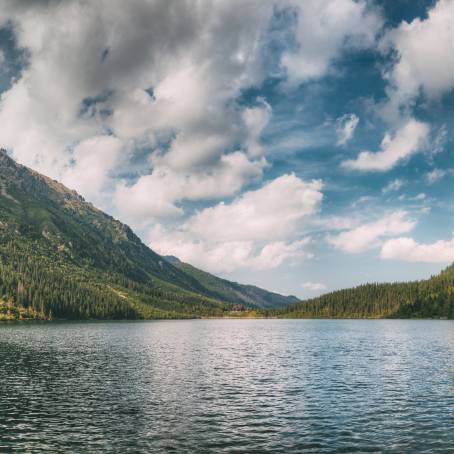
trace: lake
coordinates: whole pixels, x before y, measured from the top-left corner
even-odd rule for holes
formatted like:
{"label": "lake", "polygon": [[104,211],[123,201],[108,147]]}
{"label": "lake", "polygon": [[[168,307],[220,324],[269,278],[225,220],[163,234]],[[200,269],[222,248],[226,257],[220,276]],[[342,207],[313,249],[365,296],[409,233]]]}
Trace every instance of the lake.
{"label": "lake", "polygon": [[356,320],[195,320],[182,321],[15,324],[0,325],[0,452],[106,452],[245,453],[420,452],[441,453],[454,452],[454,321]]}

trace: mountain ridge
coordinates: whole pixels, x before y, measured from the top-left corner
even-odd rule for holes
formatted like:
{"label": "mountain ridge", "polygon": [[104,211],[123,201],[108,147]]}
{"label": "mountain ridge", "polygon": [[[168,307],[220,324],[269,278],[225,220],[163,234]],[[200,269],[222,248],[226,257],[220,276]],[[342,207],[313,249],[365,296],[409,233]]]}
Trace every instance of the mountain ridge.
{"label": "mountain ridge", "polygon": [[0,320],[31,319],[136,319],[214,317],[255,315],[290,318],[454,318],[454,265],[449,266],[439,274],[424,280],[400,283],[364,284],[354,288],[338,290],[319,297],[301,301],[292,296],[284,296],[255,287],[225,280],[180,261],[177,257],[161,256],[145,245],[129,227],[98,209],[78,194],[60,183],[17,163],[4,151],[0,151]]}
{"label": "mountain ridge", "polygon": [[[11,313],[11,305],[15,305],[25,313],[30,307],[41,318],[176,318],[208,316],[221,316],[229,312],[238,301],[204,286],[194,275],[198,270],[194,268],[188,273],[174,265],[145,245],[129,227],[95,207],[76,192],[67,188],[60,183],[16,162],[3,149],[0,153],[0,299],[0,313]],[[248,309],[259,309],[263,300],[249,300]],[[274,301],[276,295],[263,289],[264,295]]]}
{"label": "mountain ridge", "polygon": [[213,291],[213,295],[217,295],[221,299],[227,296],[230,301],[234,301],[238,304],[248,305],[260,303],[259,306],[262,309],[267,309],[275,307],[280,307],[300,301],[297,297],[290,295],[284,296],[274,292],[264,290],[257,286],[246,284],[241,284],[221,278],[195,267],[190,264],[183,262],[175,256],[165,256],[163,257],[176,267],[193,276],[199,281],[203,283],[204,287]]}

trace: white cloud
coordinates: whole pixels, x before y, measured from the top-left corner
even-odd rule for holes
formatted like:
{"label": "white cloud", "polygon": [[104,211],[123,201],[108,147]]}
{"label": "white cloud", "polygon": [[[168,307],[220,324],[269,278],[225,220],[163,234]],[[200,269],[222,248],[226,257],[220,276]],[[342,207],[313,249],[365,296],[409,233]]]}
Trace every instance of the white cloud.
{"label": "white cloud", "polygon": [[392,180],[389,184],[385,186],[382,190],[383,193],[389,193],[387,192],[398,191],[405,183],[400,179],[394,179],[396,180]]}
{"label": "white cloud", "polygon": [[357,208],[358,206],[366,204],[375,200],[375,197],[366,195],[360,197],[356,200],[351,203],[351,207],[353,208]]}
{"label": "white cloud", "polygon": [[381,144],[381,150],[377,152],[364,151],[360,153],[356,159],[344,161],[342,165],[346,168],[365,171],[386,171],[394,167],[400,161],[423,149],[427,142],[430,129],[427,124],[411,119],[398,129],[394,136],[386,134]]}
{"label": "white cloud", "polygon": [[[273,3],[256,0],[204,3],[141,0],[127,6],[122,0],[100,0],[96,2],[77,0],[44,6],[39,2],[19,2],[3,0],[0,15],[0,22],[12,21],[18,46],[27,49],[30,59],[19,80],[0,98],[0,143],[10,149],[19,161],[56,178],[66,178],[76,185],[67,171],[73,160],[80,161],[81,157],[74,156],[79,144],[108,135],[121,141],[123,149],[147,149],[153,152],[152,166],[148,166],[150,179],[156,179],[155,175],[172,173],[174,182],[177,178],[196,180],[200,174],[204,183],[210,174],[220,177],[222,189],[217,192],[232,194],[252,178],[237,176],[243,172],[232,167],[254,167],[255,174],[261,175],[263,160],[234,165],[230,156],[235,149],[245,149],[250,157],[263,155],[259,137],[271,114],[271,108],[264,102],[249,110],[236,106],[235,100],[244,88],[260,84],[264,76],[261,59],[260,41],[273,12]],[[103,175],[113,174],[116,169],[127,174],[129,161],[116,161],[116,147],[109,158],[104,149],[96,160]],[[175,210],[174,201],[184,199],[188,184],[176,184],[182,191],[161,203],[164,214]],[[78,181],[77,188],[88,195],[94,192],[93,183],[86,178]],[[227,191],[225,186],[230,178],[234,185]],[[126,157],[134,161],[134,152]],[[111,169],[114,162],[121,168]]]}
{"label": "white cloud", "polygon": [[427,173],[426,172],[425,178],[428,184],[433,184],[444,178],[448,176],[454,176],[454,169],[450,168],[446,169],[442,169],[436,168],[431,171]]}
{"label": "white cloud", "polygon": [[287,174],[275,179],[256,191],[247,192],[229,204],[221,203],[211,208],[207,208],[198,213],[187,222],[190,230],[199,236],[212,241],[265,240],[281,240],[286,239],[298,231],[299,225],[302,220],[318,211],[323,196],[321,192],[322,184],[319,180],[305,182],[292,174]]}
{"label": "white cloud", "polygon": [[[6,58],[5,60],[5,55],[3,50],[1,48],[0,51],[0,66],[2,66],[5,62]],[[0,70],[2,69],[1,67]]]}
{"label": "white cloud", "polygon": [[449,263],[454,261],[454,233],[453,238],[449,240],[440,240],[430,244],[422,244],[417,242],[413,239],[408,237],[402,237],[388,240],[383,245],[381,251],[381,258],[391,260],[398,260],[410,262],[441,263]]}
{"label": "white cloud", "polygon": [[214,273],[230,273],[240,269],[257,270],[274,269],[290,259],[299,259],[312,258],[312,254],[306,251],[306,247],[311,241],[307,238],[300,240],[287,242],[281,241],[268,243],[263,246],[259,246],[252,241],[207,242],[202,240],[192,240],[172,232],[161,232],[161,237],[155,228],[151,233],[151,247],[163,255],[175,255],[183,261]]}
{"label": "white cloud", "polygon": [[232,195],[239,191],[245,183],[250,183],[261,178],[263,170],[267,165],[264,159],[252,161],[248,159],[244,153],[237,152],[221,156],[216,168],[195,170],[191,172],[179,172],[167,166],[160,165],[150,174],[140,177],[136,183],[130,186],[123,182],[118,183],[115,195],[116,205],[124,217],[130,222],[136,225],[145,222],[150,222],[155,218],[169,218],[182,215],[183,211],[177,204],[183,200],[215,199]]}
{"label": "white cloud", "polygon": [[418,193],[417,195],[413,196],[409,196],[405,194],[401,194],[398,198],[399,201],[406,201],[421,202],[427,200],[427,195],[424,193]]}
{"label": "white cloud", "polygon": [[431,141],[430,153],[433,155],[443,152],[448,138],[448,130],[445,124],[438,128],[438,131],[432,135],[434,136]]}
{"label": "white cloud", "polygon": [[454,34],[454,2],[450,0],[439,0],[429,12],[426,19],[415,18],[410,24],[404,21],[395,29],[388,31],[385,35],[382,45],[385,52],[392,47],[397,53],[397,62],[386,75],[391,83],[389,90],[392,108],[397,111],[399,106],[408,104],[418,93],[421,88],[429,98],[437,98],[454,87],[454,54],[453,50]]}
{"label": "white cloud", "polygon": [[353,136],[356,128],[359,122],[359,117],[354,114],[347,114],[340,117],[337,121],[337,125],[336,129],[337,137],[337,145],[345,145]]}
{"label": "white cloud", "polygon": [[[22,79],[13,85],[9,91],[3,93],[0,99],[0,121],[2,125],[0,129],[0,141],[5,147],[13,150],[14,157],[21,162],[55,178],[59,178],[61,171],[70,161],[68,150],[73,144],[94,136],[98,136],[97,128],[89,125],[82,121],[76,121],[73,125],[68,112],[68,107],[63,98],[62,100],[60,116],[53,108],[51,99],[48,108],[45,103],[45,99],[37,99],[35,95],[31,93],[27,83]],[[38,92],[37,96],[41,96]]]}
{"label": "white cloud", "polygon": [[278,267],[285,261],[294,258],[302,259],[303,258],[313,258],[312,254],[307,252],[305,248],[311,241],[308,237],[301,240],[287,242],[283,241],[274,242],[266,244],[261,250],[259,255],[255,258],[252,266],[257,269],[273,269]]}
{"label": "white cloud", "polygon": [[441,179],[446,176],[446,170],[440,169],[434,169],[426,174],[426,180],[429,184],[433,184]]}
{"label": "white cloud", "polygon": [[355,1],[351,0],[304,0],[306,1],[291,1],[298,14],[295,33],[298,47],[294,51],[284,53],[282,60],[282,66],[286,69],[290,83],[294,84],[323,76],[329,71],[333,62],[343,51],[353,48],[366,48],[374,45],[376,36],[382,25],[382,20],[378,13],[370,9],[364,0]]}
{"label": "white cloud", "polygon": [[359,253],[374,248],[379,247],[384,238],[394,235],[405,233],[410,231],[415,227],[416,222],[408,217],[408,212],[400,210],[391,213],[376,221],[364,224],[347,231],[341,233],[335,236],[330,236],[327,238],[328,242],[338,249],[342,250],[349,253]]}
{"label": "white cloud", "polygon": [[229,204],[221,203],[211,208],[206,208],[195,214],[180,226],[170,230],[161,226],[153,228],[150,232],[150,245],[162,254],[175,255],[181,259],[215,272],[230,272],[236,269],[246,268],[255,269],[269,269],[279,267],[285,260],[308,258],[312,256],[306,249],[310,242],[309,237],[302,238],[302,231],[309,218],[318,212],[322,197],[320,181],[305,182],[291,174],[282,176],[266,184],[259,189],[247,192]]}
{"label": "white cloud", "polygon": [[101,136],[89,138],[83,141],[76,146],[73,152],[73,164],[62,174],[62,182],[72,189],[74,189],[84,196],[93,201],[99,200],[106,189],[107,184],[112,183],[109,174],[124,158],[121,153],[122,151],[122,143],[118,138],[111,136]]}
{"label": "white cloud", "polygon": [[271,106],[266,101],[262,100],[260,106],[247,108],[243,111],[243,117],[247,130],[247,138],[246,145],[248,154],[253,157],[256,157],[264,154],[264,149],[260,142],[260,137],[264,129],[270,120],[272,112]]}
{"label": "white cloud", "polygon": [[356,216],[349,215],[351,216],[330,216],[315,218],[310,224],[316,227],[321,228],[321,231],[328,231],[343,230],[350,229],[358,225],[358,220]]}
{"label": "white cloud", "polygon": [[326,285],[322,283],[309,281],[307,282],[306,282],[301,285],[303,289],[311,291],[318,292],[326,290]]}
{"label": "white cloud", "polygon": [[210,163],[218,162],[228,144],[228,139],[223,135],[211,134],[207,135],[203,134],[184,133],[180,133],[173,141],[169,150],[166,154],[156,156],[153,160],[155,167],[165,166],[177,171],[186,171],[197,168],[209,167]]}

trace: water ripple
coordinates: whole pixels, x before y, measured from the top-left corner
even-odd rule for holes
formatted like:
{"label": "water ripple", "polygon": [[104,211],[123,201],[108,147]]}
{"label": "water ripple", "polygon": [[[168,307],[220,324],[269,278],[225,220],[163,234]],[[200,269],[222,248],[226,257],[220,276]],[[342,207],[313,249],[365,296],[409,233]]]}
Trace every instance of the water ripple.
{"label": "water ripple", "polygon": [[207,321],[112,323],[67,323],[0,326],[0,452],[87,452],[264,453],[383,453],[454,453],[454,324],[450,321],[211,320]]}

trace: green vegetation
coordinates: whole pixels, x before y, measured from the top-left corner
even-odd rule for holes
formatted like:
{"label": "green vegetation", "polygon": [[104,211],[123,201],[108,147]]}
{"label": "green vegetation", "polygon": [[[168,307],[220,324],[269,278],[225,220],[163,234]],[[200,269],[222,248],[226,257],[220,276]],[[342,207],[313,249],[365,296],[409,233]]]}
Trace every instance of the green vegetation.
{"label": "green vegetation", "polygon": [[233,309],[235,304],[241,303],[250,310],[286,301],[285,297],[254,288],[224,281],[187,265],[175,266],[145,246],[129,227],[98,210],[73,191],[56,182],[14,162],[5,152],[0,151],[0,279],[1,319],[127,319],[217,317],[239,312]]}
{"label": "green vegetation", "polygon": [[376,284],[367,284],[354,288],[337,291],[315,298],[293,304],[274,314],[285,318],[443,318],[454,319],[454,264],[438,275],[426,280],[406,283]]}
{"label": "green vegetation", "polygon": [[14,303],[11,300],[7,301],[0,299],[0,321],[27,320],[45,320],[46,318],[44,314],[40,312],[35,311],[32,307],[25,307]]}
{"label": "green vegetation", "polygon": [[406,283],[382,284],[369,284],[324,295],[320,297],[299,302],[293,297],[286,297],[251,286],[247,286],[221,279],[171,257],[163,258],[144,245],[128,227],[92,206],[76,193],[58,183],[16,163],[0,150],[0,320],[53,319],[131,319],[221,317],[249,317],[266,316],[296,318],[454,318],[454,265],[428,280]]}
{"label": "green vegetation", "polygon": [[220,278],[198,269],[189,264],[180,261],[174,257],[164,257],[171,263],[178,268],[194,278],[210,291],[213,296],[219,299],[240,305],[251,306],[257,306],[263,309],[283,307],[291,303],[299,301],[295,296],[283,296],[277,293],[269,292],[257,287],[250,285],[243,285]]}

